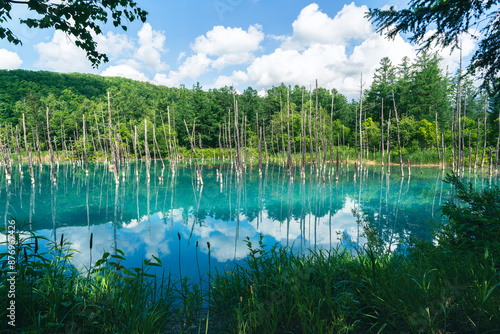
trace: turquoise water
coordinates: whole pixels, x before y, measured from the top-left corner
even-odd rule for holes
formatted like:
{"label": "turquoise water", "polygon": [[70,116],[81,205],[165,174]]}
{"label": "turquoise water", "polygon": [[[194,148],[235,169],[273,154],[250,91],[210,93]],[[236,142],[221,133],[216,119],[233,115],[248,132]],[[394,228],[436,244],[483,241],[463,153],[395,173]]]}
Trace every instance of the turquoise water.
{"label": "turquoise water", "polygon": [[[387,247],[395,250],[399,244],[412,237],[430,238],[428,222],[440,219],[439,207],[450,196],[451,186],[442,182],[443,173],[440,169],[428,167],[412,167],[412,177],[401,178],[398,167],[393,167],[390,174],[382,173],[380,166],[369,166],[354,179],[353,165],[349,170],[341,170],[338,182],[332,177],[321,178],[307,172],[305,183],[298,178],[298,169],[295,182],[289,182],[287,174],[283,167],[268,165],[259,179],[258,167],[248,168],[239,180],[228,165],[205,166],[202,171],[204,186],[197,185],[194,165],[178,166],[174,177],[168,167],[163,173],[163,183],[158,178],[162,166],[159,162],[151,167],[151,182],[147,184],[144,163],[139,168],[139,181],[135,176],[135,164],[131,163],[126,170],[125,181],[116,187],[113,175],[104,164],[90,165],[88,177],[82,168],[62,163],[57,170],[58,184],[51,183],[50,167],[35,168],[36,185],[32,187],[27,166],[21,179],[16,169],[13,173],[11,185],[6,184],[4,170],[0,168],[0,216],[6,225],[11,216],[28,223],[28,227],[58,243],[62,234],[78,252],[72,262],[79,267],[89,266],[101,257],[104,252],[119,248],[126,254],[125,266],[138,266],[145,257],[158,256],[166,269],[177,275],[179,267],[179,254],[182,267],[182,274],[197,277],[199,266],[203,272],[208,268],[208,241],[211,245],[211,263],[223,265],[247,255],[246,237],[256,246],[262,234],[267,245],[277,244],[292,246],[297,252],[338,246],[353,247],[364,242],[352,210],[365,213],[379,230]],[[481,188],[496,182],[480,174],[476,176],[464,174],[476,187]],[[93,250],[89,249],[90,234],[93,233]],[[222,171],[222,186],[217,175],[217,169]],[[344,234],[347,240],[340,238]]]}

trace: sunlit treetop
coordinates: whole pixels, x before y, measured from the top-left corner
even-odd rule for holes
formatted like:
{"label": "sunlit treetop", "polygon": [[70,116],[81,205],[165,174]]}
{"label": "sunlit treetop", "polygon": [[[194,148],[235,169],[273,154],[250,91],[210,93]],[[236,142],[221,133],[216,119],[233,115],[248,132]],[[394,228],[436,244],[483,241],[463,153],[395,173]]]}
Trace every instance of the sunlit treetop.
{"label": "sunlit treetop", "polygon": [[75,44],[86,52],[87,57],[94,67],[98,67],[103,62],[108,62],[108,57],[104,54],[97,51],[97,45],[93,37],[102,33],[100,25],[111,21],[115,27],[120,27],[127,31],[127,23],[138,19],[144,23],[148,13],[137,6],[137,2],[129,0],[6,0],[0,0],[0,38],[5,39],[16,45],[23,43],[8,26],[8,21],[12,20],[10,13],[13,5],[26,6],[35,18],[20,18],[20,23],[32,28],[52,28],[62,31],[75,38]]}
{"label": "sunlit treetop", "polygon": [[[450,46],[454,48],[460,47],[460,37],[464,34],[468,34],[479,41],[477,49],[473,56],[468,69],[470,73],[479,75],[484,81],[483,86],[487,87],[497,81],[500,68],[500,17],[499,0],[412,0],[407,9],[396,10],[392,5],[388,10],[376,9],[370,9],[366,16],[377,26],[378,31],[393,39],[400,33],[410,33],[410,41],[420,45],[422,50],[434,45],[445,47]],[[479,35],[470,32],[479,28]]]}

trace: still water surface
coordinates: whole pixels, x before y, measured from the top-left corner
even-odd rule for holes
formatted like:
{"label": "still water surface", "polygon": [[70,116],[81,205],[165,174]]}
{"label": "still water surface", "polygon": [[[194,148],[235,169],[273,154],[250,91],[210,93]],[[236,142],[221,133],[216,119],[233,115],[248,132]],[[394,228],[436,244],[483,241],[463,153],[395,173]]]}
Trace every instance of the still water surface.
{"label": "still water surface", "polygon": [[[59,240],[62,234],[79,253],[75,254],[73,263],[79,267],[88,266],[100,258],[105,251],[112,251],[115,247],[125,252],[125,266],[139,266],[143,258],[159,257],[168,271],[178,274],[180,256],[183,275],[198,277],[196,257],[198,251],[198,264],[203,272],[208,268],[208,241],[211,245],[211,265],[222,265],[247,255],[246,237],[256,246],[261,234],[266,245],[280,244],[294,247],[297,252],[341,246],[346,247],[363,243],[360,230],[353,214],[354,209],[366,214],[379,230],[387,246],[394,249],[410,237],[430,238],[428,222],[440,219],[439,207],[450,196],[451,186],[442,182],[443,173],[440,169],[428,167],[413,167],[411,178],[401,178],[398,167],[393,167],[390,174],[382,173],[380,166],[369,166],[355,178],[353,167],[341,171],[339,180],[317,177],[308,173],[305,182],[299,179],[289,183],[287,174],[283,167],[268,165],[260,179],[257,167],[249,168],[238,180],[228,165],[205,166],[203,170],[204,187],[197,185],[194,166],[178,166],[174,177],[169,169],[164,170],[162,183],[156,175],[161,172],[161,163],[151,167],[151,182],[147,184],[144,164],[139,167],[139,181],[135,176],[135,164],[127,165],[125,180],[116,188],[113,175],[104,164],[91,165],[88,177],[81,168],[61,163],[57,173],[58,185],[51,183],[50,167],[36,168],[36,184],[32,188],[27,167],[22,180],[15,169],[10,186],[6,183],[3,168],[0,186],[0,214],[6,225],[11,216],[28,223],[28,227],[52,240]],[[480,174],[475,178],[469,174],[468,179],[477,189],[496,182]],[[88,243],[93,232],[93,249],[91,254]],[[222,186],[216,170],[222,170],[223,179]],[[177,232],[181,234],[180,255]],[[339,238],[344,234],[348,241]]]}

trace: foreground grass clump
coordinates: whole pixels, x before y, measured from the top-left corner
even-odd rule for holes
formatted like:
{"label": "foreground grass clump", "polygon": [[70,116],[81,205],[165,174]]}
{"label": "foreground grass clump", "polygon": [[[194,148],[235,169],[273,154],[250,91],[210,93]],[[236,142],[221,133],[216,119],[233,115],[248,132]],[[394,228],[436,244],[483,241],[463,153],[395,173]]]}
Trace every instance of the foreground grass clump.
{"label": "foreground grass clump", "polygon": [[478,193],[463,185],[455,175],[446,180],[454,185],[457,193],[442,209],[449,219],[449,224],[437,227],[434,234],[439,243],[413,240],[402,252],[390,252],[385,249],[377,231],[367,222],[361,222],[368,243],[354,254],[340,248],[326,251],[311,252],[306,255],[297,255],[285,247],[268,247],[261,241],[256,249],[248,240],[250,254],[244,265],[235,265],[226,272],[215,271],[212,278],[212,309],[216,317],[225,320],[228,332],[243,333],[349,333],[384,332],[443,333],[494,332],[500,330],[499,218],[500,199],[498,187]]}
{"label": "foreground grass clump", "polygon": [[[1,253],[0,294],[4,296],[0,300],[1,330],[38,333],[133,333],[142,332],[149,333],[158,332],[167,325],[172,318],[174,302],[170,277],[157,277],[148,273],[150,267],[161,266],[161,262],[146,260],[141,268],[127,269],[120,265],[120,261],[124,260],[123,253],[118,249],[113,256],[106,252],[91,270],[80,271],[71,264],[71,258],[75,251],[62,238],[60,243],[50,242],[49,252],[40,253],[38,245],[44,238],[36,235],[30,231],[23,231],[24,225],[16,223],[16,229],[15,240],[6,239],[13,247],[9,248],[7,253]],[[17,273],[15,287],[15,327],[8,324],[7,309],[10,300],[6,297],[11,284],[6,280],[12,276],[8,261],[9,255],[14,256]]]}

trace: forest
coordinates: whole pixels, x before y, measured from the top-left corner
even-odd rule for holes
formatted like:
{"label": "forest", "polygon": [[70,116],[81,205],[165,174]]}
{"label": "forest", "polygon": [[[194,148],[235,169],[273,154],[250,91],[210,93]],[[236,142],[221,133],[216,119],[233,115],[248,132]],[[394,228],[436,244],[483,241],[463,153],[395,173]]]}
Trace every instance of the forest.
{"label": "forest", "polygon": [[[87,148],[90,158],[98,158],[97,150],[103,151],[108,131],[108,93],[113,132],[119,134],[125,152],[131,152],[136,130],[139,147],[144,145],[145,133],[149,133],[148,142],[155,153],[165,158],[173,154],[172,147],[189,148],[188,127],[196,123],[195,148],[230,148],[235,124],[239,126],[239,146],[257,149],[260,142],[265,142],[266,157],[287,151],[285,145],[290,137],[291,154],[295,156],[303,150],[316,151],[316,164],[319,152],[327,152],[329,147],[340,146],[368,152],[379,152],[393,148],[392,155],[396,154],[399,140],[404,162],[415,152],[435,152],[424,163],[441,163],[440,150],[462,152],[463,157],[446,155],[446,165],[461,161],[471,165],[473,160],[488,161],[488,152],[493,158],[498,156],[500,100],[498,92],[482,92],[475,86],[472,78],[459,72],[453,73],[443,72],[440,57],[424,51],[413,61],[405,57],[400,64],[392,64],[388,57],[382,59],[374,75],[372,84],[366,90],[361,77],[359,99],[350,101],[335,89],[330,91],[319,86],[272,86],[263,97],[252,86],[239,93],[231,87],[205,90],[200,86],[172,88],[121,78],[74,73],[65,74],[42,71],[38,72],[19,70],[0,70],[0,129],[7,152],[19,145],[24,117],[28,145],[40,152],[48,150],[46,111],[50,120],[50,135],[55,150],[70,150],[72,146],[83,145],[85,118]],[[139,149],[140,158],[146,153]],[[400,115],[397,121],[395,111]]]}

